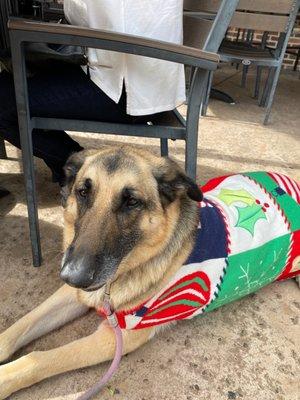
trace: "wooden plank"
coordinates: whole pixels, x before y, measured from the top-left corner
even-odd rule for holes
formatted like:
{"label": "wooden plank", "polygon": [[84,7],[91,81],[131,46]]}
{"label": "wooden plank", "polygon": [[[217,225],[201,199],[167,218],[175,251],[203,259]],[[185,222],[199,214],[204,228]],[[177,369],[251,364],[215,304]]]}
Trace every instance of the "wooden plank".
{"label": "wooden plank", "polygon": [[240,0],[237,10],[257,11],[261,12],[270,13],[270,12],[280,14],[286,14],[290,13],[293,4],[293,0]]}
{"label": "wooden plank", "polygon": [[216,13],[218,10],[220,6],[221,2],[221,0],[184,0],[184,9],[190,11],[200,11]]}
{"label": "wooden plank", "polygon": [[245,29],[260,30],[264,31],[267,30],[271,32],[285,32],[288,22],[288,17],[286,16],[271,15],[263,14],[259,14],[243,12],[235,12],[235,13],[231,21],[230,26]]}
{"label": "wooden plank", "polygon": [[197,16],[199,18],[205,19],[214,20],[216,16],[216,13],[204,11],[193,11],[185,10],[184,13],[184,15],[191,16]]}
{"label": "wooden plank", "polygon": [[184,39],[184,45],[201,49],[203,49],[207,38],[212,27],[213,21],[199,18],[195,16],[184,15],[183,23]]}
{"label": "wooden plank", "polygon": [[104,40],[143,46],[160,50],[163,50],[197,58],[208,61],[219,62],[219,56],[215,53],[203,51],[197,48],[189,47],[163,41],[155,40],[137,36],[113,32],[69,25],[59,24],[43,23],[20,19],[10,19],[8,26],[10,30],[16,30],[54,34],[59,34],[76,37],[84,37]]}
{"label": "wooden plank", "polygon": [[[237,10],[242,11],[249,11],[253,12],[256,11],[265,13],[286,14],[290,13],[293,5],[293,0],[240,0],[238,5]],[[190,11],[198,11],[211,12],[216,13],[220,6],[221,0],[184,0],[184,9]]]}

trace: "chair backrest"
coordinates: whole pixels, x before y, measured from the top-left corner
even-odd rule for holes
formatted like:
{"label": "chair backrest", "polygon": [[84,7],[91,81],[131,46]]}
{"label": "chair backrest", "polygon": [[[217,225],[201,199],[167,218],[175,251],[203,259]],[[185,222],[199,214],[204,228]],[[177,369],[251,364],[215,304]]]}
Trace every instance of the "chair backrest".
{"label": "chair backrest", "polygon": [[[296,14],[299,7],[299,0],[239,0],[236,10],[230,23],[230,26],[245,29],[280,32],[287,32],[291,20],[290,15],[294,12]],[[184,6],[187,11],[192,12],[216,13],[218,10],[222,1],[220,0],[184,0]]]}
{"label": "chair backrest", "polygon": [[193,47],[200,48],[207,51],[216,52],[218,51],[229,25],[237,6],[239,0],[184,0],[184,44]]}
{"label": "chair backrest", "polygon": [[233,17],[230,25],[239,28],[266,31],[283,32],[287,32],[288,30],[291,19],[291,14],[295,13],[299,7],[299,1],[295,0],[240,0],[236,12]]}

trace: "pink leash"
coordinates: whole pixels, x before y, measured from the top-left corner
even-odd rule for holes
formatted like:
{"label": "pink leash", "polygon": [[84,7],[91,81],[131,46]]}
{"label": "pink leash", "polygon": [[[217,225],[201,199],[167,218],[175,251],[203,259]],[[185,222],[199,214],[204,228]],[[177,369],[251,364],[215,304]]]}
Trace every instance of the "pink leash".
{"label": "pink leash", "polygon": [[103,306],[103,310],[108,322],[110,326],[113,330],[115,335],[116,343],[115,355],[113,360],[109,368],[103,377],[86,392],[79,396],[77,400],[88,400],[100,392],[101,390],[108,382],[118,369],[121,360],[123,348],[123,343],[122,332],[120,327],[115,313],[112,309],[110,301],[110,295],[105,291]]}

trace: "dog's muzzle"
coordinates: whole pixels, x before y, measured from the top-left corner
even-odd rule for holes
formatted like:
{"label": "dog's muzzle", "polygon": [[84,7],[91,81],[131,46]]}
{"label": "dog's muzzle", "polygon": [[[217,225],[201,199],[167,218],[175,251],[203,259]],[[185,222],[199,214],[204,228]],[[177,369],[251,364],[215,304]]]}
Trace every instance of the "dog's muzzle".
{"label": "dog's muzzle", "polygon": [[80,252],[76,254],[71,246],[66,252],[63,258],[60,276],[62,280],[71,286],[88,291],[92,291],[97,290],[107,283],[108,279],[112,277],[119,264],[119,260],[115,259],[116,258],[102,255],[87,255]]}
{"label": "dog's muzzle", "polygon": [[60,276],[62,280],[71,286],[78,288],[83,288],[81,289],[87,288],[94,283],[94,273],[93,269],[89,267],[88,261],[83,257],[71,261],[66,260],[63,264],[60,272]]}

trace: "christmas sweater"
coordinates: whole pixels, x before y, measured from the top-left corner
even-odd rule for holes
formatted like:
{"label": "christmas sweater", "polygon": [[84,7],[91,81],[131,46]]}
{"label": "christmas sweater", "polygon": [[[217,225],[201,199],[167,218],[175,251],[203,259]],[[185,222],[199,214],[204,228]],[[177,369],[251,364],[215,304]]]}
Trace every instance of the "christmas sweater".
{"label": "christmas sweater", "polygon": [[184,265],[179,269],[166,286],[151,298],[133,310],[120,311],[116,313],[119,324],[122,329],[141,329],[163,324],[178,320],[192,318],[247,295],[276,280],[288,279],[300,274],[300,186],[293,180],[280,174],[260,172],[253,172],[221,177],[211,180],[202,189],[205,198],[199,205],[200,221],[194,248]]}

